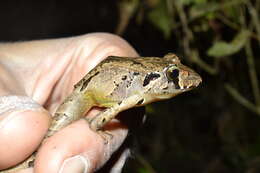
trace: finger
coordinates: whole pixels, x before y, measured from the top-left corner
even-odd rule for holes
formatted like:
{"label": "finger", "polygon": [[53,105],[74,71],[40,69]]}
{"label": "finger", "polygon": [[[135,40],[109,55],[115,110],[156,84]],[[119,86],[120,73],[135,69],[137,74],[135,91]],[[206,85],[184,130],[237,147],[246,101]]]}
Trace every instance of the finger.
{"label": "finger", "polygon": [[114,128],[108,131],[113,135],[113,139],[108,139],[108,144],[105,144],[104,139],[98,134],[90,129],[86,121],[84,120],[80,120],[65,128],[61,131],[57,133],[52,137],[46,140],[44,144],[38,152],[35,164],[35,173],[43,173],[47,172],[51,173],[64,172],[92,172],[100,167],[109,159],[111,155],[122,143],[127,134],[126,126],[125,127],[117,121],[109,124]]}
{"label": "finger", "polygon": [[14,165],[20,162],[30,155],[36,149],[43,137],[47,130],[49,123],[50,118],[47,111],[46,111],[38,104],[29,97],[21,96],[1,96],[0,99],[0,156],[0,170]]}

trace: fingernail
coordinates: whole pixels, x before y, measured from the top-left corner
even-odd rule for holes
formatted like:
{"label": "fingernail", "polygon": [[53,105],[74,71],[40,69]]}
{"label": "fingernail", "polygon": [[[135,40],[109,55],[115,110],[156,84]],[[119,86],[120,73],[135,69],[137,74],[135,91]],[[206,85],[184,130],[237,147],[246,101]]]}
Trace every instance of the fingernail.
{"label": "fingernail", "polygon": [[11,110],[13,111],[16,110],[37,110],[41,108],[41,105],[40,105],[35,101],[31,98],[26,96],[22,96],[10,95],[8,96],[0,96],[0,114],[2,114]]}
{"label": "fingernail", "polygon": [[65,160],[62,165],[59,171],[59,173],[88,173],[89,165],[89,161],[84,157],[80,155],[78,155],[73,157],[72,157]]}

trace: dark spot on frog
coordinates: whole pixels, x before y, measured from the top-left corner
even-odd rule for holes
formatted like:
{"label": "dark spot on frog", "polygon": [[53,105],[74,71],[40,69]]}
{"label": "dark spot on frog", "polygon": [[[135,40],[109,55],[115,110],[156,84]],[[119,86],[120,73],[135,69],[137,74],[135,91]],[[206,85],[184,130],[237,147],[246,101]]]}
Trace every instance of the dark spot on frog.
{"label": "dark spot on frog", "polygon": [[132,60],[132,64],[140,65],[144,65],[143,64],[134,60]]}
{"label": "dark spot on frog", "polygon": [[34,167],[34,161],[29,161],[28,163],[28,167]]}
{"label": "dark spot on frog", "polygon": [[66,115],[68,114],[62,113],[55,113],[55,116],[52,118],[57,121],[61,119],[63,119],[63,117],[69,118],[71,116]]}
{"label": "dark spot on frog", "polygon": [[75,90],[80,84],[78,83],[73,86]]}
{"label": "dark spot on frog", "polygon": [[144,87],[148,85],[151,81],[156,79],[160,77],[160,74],[154,73],[150,73],[146,75],[144,81],[143,80],[143,85]]}
{"label": "dark spot on frog", "polygon": [[165,87],[161,89],[166,90],[168,89],[168,86]]}
{"label": "dark spot on frog", "polygon": [[131,86],[133,79],[132,77],[131,79],[132,74],[131,76],[131,72],[129,72],[130,79],[129,77],[127,81],[126,79],[124,83],[126,83],[126,87],[129,88]]}
{"label": "dark spot on frog", "polygon": [[113,82],[116,87],[119,87],[119,83],[118,85],[115,81]]}
{"label": "dark spot on frog", "polygon": [[67,118],[71,117],[69,116],[65,113],[63,113],[63,116]]}
{"label": "dark spot on frog", "polygon": [[136,105],[142,105],[140,104],[144,103],[144,99],[142,99],[138,101]]}
{"label": "dark spot on frog", "polygon": [[94,75],[90,76],[87,80],[83,80],[83,83],[81,88],[80,91],[82,91],[86,88],[88,84],[94,76],[98,75],[99,73],[100,72],[96,72]]}
{"label": "dark spot on frog", "polygon": [[72,102],[73,100],[73,98],[71,97],[69,97],[65,99],[65,102]]}
{"label": "dark spot on frog", "polygon": [[132,61],[132,65],[142,66],[144,68],[148,68],[142,64],[143,63],[138,62],[133,59],[134,60],[130,60]]}
{"label": "dark spot on frog", "polygon": [[136,76],[140,74],[139,72],[134,72],[133,75]]}
{"label": "dark spot on frog", "polygon": [[122,78],[122,80],[126,80],[127,78],[127,76],[125,74]]}
{"label": "dark spot on frog", "polygon": [[120,101],[119,100],[118,105],[121,105],[122,101]]}
{"label": "dark spot on frog", "polygon": [[132,82],[132,79],[131,81],[127,81],[126,87],[129,88],[131,86]]}

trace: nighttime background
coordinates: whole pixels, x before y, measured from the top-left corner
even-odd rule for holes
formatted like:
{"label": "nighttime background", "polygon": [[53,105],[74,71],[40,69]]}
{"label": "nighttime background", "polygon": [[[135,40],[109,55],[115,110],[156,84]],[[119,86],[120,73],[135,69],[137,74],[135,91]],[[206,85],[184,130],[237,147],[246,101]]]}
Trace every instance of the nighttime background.
{"label": "nighttime background", "polygon": [[133,172],[142,173],[199,173],[203,172],[212,173],[244,172],[249,173],[260,173],[260,95],[258,78],[260,73],[260,0],[115,0],[63,1],[53,0],[37,1],[1,0],[0,5],[0,42],[8,42],[74,36],[94,32],[108,32],[120,35],[125,39],[143,56],[162,56],[169,52],[174,52],[181,58],[183,63],[190,66],[202,76],[204,82],[199,88],[169,100],[146,106],[147,121],[137,132],[130,132],[133,154],[126,164],[123,173]]}

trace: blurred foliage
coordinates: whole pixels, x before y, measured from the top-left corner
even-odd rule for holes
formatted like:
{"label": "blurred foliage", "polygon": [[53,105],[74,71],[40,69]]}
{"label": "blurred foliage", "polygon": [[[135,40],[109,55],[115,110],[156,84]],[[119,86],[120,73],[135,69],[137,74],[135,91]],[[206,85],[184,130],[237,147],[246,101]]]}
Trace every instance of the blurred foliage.
{"label": "blurred foliage", "polygon": [[[129,22],[134,21],[141,25],[147,21],[160,31],[165,40],[175,40],[179,46],[178,52],[186,62],[193,65],[203,75],[204,83],[200,91],[195,91],[184,96],[175,98],[171,101],[154,104],[146,108],[149,115],[146,125],[149,132],[145,131],[141,136],[141,144],[137,148],[136,162],[129,165],[126,172],[152,173],[157,172],[244,172],[252,173],[260,172],[260,131],[259,127],[260,105],[260,97],[258,76],[260,72],[259,50],[260,46],[260,1],[246,0],[142,0],[121,0],[120,4],[132,2],[135,10],[132,10],[127,21],[120,20],[118,24],[125,22],[124,27],[119,34],[123,36]],[[120,5],[120,16],[127,15]],[[176,115],[186,112],[180,118]],[[182,112],[177,109],[189,109]],[[190,99],[186,104],[185,99]],[[148,157],[149,162],[144,159]],[[153,143],[149,143],[152,139]]]}
{"label": "blurred foliage", "polygon": [[209,56],[216,57],[223,57],[232,55],[236,53],[242,49],[245,45],[247,42],[249,38],[250,34],[247,30],[241,30],[241,32],[236,35],[234,39],[230,42],[229,43],[224,41],[217,41],[213,43],[213,46],[208,49],[207,54]]}

